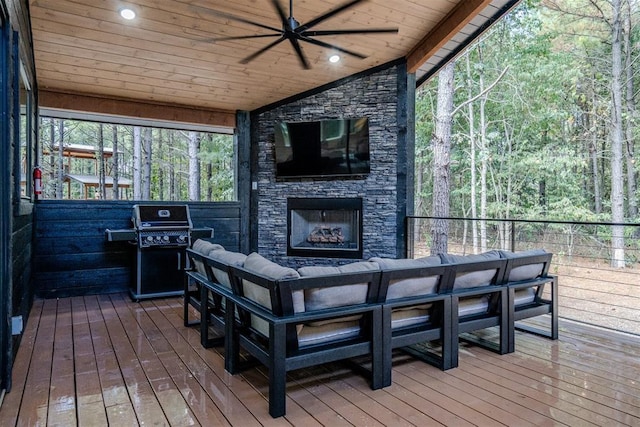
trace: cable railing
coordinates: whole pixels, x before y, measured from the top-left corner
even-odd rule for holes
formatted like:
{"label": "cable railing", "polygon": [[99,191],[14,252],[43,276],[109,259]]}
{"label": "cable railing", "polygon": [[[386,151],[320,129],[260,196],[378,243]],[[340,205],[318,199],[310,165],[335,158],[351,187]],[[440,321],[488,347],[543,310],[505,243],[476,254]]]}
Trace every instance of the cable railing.
{"label": "cable railing", "polygon": [[[551,272],[559,276],[559,317],[618,331],[640,335],[640,224],[596,222],[465,218],[408,216],[405,222],[407,256],[411,259],[431,255],[433,228],[447,236],[447,252],[462,255],[479,253],[494,249],[518,251],[541,248],[554,254]],[[611,247],[617,235],[622,238],[616,248]]]}

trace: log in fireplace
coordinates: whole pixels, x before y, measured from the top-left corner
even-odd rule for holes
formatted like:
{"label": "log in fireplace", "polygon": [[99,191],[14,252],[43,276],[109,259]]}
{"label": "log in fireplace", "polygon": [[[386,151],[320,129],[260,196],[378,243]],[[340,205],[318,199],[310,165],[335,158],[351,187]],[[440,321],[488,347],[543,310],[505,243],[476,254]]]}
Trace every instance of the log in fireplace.
{"label": "log in fireplace", "polygon": [[287,256],[342,258],[362,259],[362,198],[288,198],[287,203],[287,234],[288,238],[287,251]]}

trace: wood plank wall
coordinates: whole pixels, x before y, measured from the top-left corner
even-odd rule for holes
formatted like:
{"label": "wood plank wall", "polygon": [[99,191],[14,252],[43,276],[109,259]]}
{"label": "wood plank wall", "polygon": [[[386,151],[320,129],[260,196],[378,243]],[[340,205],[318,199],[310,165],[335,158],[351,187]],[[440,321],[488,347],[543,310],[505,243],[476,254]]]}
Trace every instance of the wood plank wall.
{"label": "wood plank wall", "polygon": [[[135,246],[125,242],[106,242],[105,229],[126,229],[132,227],[131,218],[133,204],[146,202],[120,201],[92,201],[41,201],[36,204],[33,276],[36,295],[47,298],[119,292],[128,290],[131,275],[134,271]],[[194,228],[209,227],[214,229],[213,241],[222,245],[229,250],[240,251],[240,204],[235,202],[147,202],[153,204],[188,204]]]}

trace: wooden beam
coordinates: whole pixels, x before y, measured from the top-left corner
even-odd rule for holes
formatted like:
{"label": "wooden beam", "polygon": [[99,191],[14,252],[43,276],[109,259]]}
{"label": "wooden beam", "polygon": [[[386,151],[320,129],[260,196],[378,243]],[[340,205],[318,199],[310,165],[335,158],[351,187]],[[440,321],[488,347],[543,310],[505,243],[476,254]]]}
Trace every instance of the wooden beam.
{"label": "wooden beam", "polygon": [[415,73],[420,66],[443,46],[467,24],[492,2],[489,0],[462,0],[443,20],[412,49],[407,56],[408,73]]}
{"label": "wooden beam", "polygon": [[192,108],[178,105],[158,104],[129,100],[105,98],[82,94],[73,94],[43,90],[39,90],[38,95],[39,107],[107,115],[126,117],[145,120],[153,120],[211,126],[234,129],[236,112],[232,111]]}

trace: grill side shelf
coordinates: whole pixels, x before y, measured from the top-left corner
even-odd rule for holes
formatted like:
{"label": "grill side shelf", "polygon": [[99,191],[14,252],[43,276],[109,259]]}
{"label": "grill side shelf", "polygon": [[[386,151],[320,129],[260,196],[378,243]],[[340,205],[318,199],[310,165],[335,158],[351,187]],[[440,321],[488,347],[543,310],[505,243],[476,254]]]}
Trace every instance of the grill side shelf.
{"label": "grill side shelf", "polygon": [[137,241],[137,234],[135,229],[117,229],[113,230],[109,229],[105,229],[105,234],[106,240],[110,242],[121,241]]}

